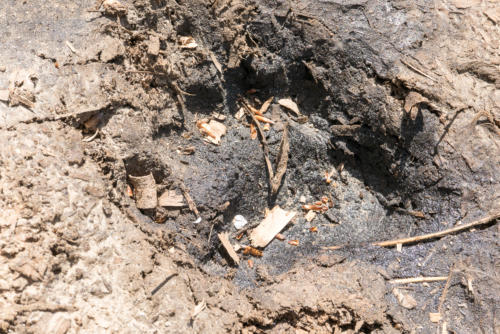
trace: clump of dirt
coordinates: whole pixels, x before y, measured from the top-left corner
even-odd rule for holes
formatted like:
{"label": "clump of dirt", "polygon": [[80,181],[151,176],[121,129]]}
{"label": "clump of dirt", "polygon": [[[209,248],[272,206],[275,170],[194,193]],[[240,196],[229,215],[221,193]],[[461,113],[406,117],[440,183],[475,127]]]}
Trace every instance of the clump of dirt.
{"label": "clump of dirt", "polygon": [[[260,332],[319,332],[374,333],[445,330],[472,332],[497,330],[498,232],[492,219],[477,230],[391,249],[374,246],[372,242],[435,232],[497,213],[500,209],[498,69],[498,29],[493,3],[469,5],[457,0],[430,4],[425,1],[388,3],[381,1],[277,2],[228,0],[179,2],[134,0],[126,3],[111,1],[62,6],[58,10],[8,26],[6,45],[14,49],[21,39],[33,41],[34,49],[21,51],[17,57],[0,50],[6,69],[0,76],[10,106],[2,104],[2,203],[6,209],[0,229],[2,289],[0,330],[71,333],[79,331]],[[248,232],[276,205],[299,214],[281,233],[283,241],[273,240],[257,258],[243,253],[240,265],[234,267],[221,246],[217,233],[228,232],[232,243],[243,248],[251,242],[231,223],[237,213],[249,220]],[[129,179],[152,174],[158,197],[167,191],[184,196],[185,205],[138,210],[133,196],[139,196]],[[276,195],[271,191],[269,165],[277,165],[286,126],[289,148],[286,170]],[[265,118],[272,122],[255,138],[252,134],[253,121],[244,114],[245,105],[257,108],[270,100]],[[393,278],[441,276],[441,280],[395,291]],[[208,131],[199,129],[211,119],[226,130],[216,146]],[[308,216],[302,205],[319,201],[325,209]],[[17,19],[23,6],[16,4],[4,14]],[[288,98],[299,107],[297,113],[277,102]],[[39,26],[48,32],[40,36],[29,29]]]}

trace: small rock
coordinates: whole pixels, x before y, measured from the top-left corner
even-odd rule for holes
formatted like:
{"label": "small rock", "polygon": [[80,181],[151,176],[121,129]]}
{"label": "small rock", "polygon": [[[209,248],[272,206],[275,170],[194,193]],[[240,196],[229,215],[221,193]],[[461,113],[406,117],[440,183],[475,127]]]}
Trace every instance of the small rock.
{"label": "small rock", "polygon": [[6,71],[6,67],[4,65],[0,65],[0,72],[5,72]]}
{"label": "small rock", "polygon": [[398,301],[401,306],[408,309],[412,309],[416,307],[417,306],[417,302],[414,298],[414,297],[407,293],[400,290],[401,289],[393,288],[393,293],[396,297]]}
{"label": "small rock", "polygon": [[248,222],[244,216],[240,215],[236,215],[233,219],[233,223],[236,229],[240,229],[244,227]]}

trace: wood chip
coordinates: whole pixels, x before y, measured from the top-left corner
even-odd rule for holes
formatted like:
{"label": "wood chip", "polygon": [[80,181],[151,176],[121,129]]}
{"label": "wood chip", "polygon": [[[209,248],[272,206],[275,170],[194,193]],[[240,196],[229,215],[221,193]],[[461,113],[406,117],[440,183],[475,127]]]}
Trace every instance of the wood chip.
{"label": "wood chip", "polygon": [[218,234],[218,237],[221,242],[227,253],[231,258],[234,262],[235,264],[239,265],[240,260],[233,247],[229,240],[229,236],[227,232],[223,232]]}
{"label": "wood chip", "polygon": [[245,112],[244,108],[242,106],[234,116],[237,120],[239,120],[244,116]]}
{"label": "wood chip", "polygon": [[250,246],[246,246],[243,252],[244,255],[250,255],[258,257],[262,257],[263,253],[263,252],[257,249]]}
{"label": "wood chip", "polygon": [[280,233],[276,234],[275,238],[281,241],[284,241],[285,240],[285,236]]}
{"label": "wood chip", "polygon": [[290,146],[289,147],[288,128],[287,122],[284,126],[282,139],[280,145],[280,147],[276,162],[276,172],[271,181],[271,191],[273,195],[277,194],[282,181],[283,176],[286,172],[289,152]]}
{"label": "wood chip", "polygon": [[267,118],[263,116],[257,115],[255,115],[255,118],[259,121],[265,123],[272,124],[276,123],[270,119]]}
{"label": "wood chip", "polygon": [[301,116],[301,114],[297,105],[297,104],[290,99],[281,99],[277,101],[280,105],[292,111],[297,117]]}
{"label": "wood chip", "polygon": [[401,289],[395,288],[394,288],[392,292],[396,297],[398,301],[401,306],[408,309],[412,309],[416,307],[417,305],[417,301],[409,294],[400,290]]}
{"label": "wood chip", "polygon": [[157,196],[156,183],[151,172],[149,175],[143,176],[133,176],[129,175],[129,179],[132,186],[134,190],[137,208],[142,209],[151,209],[156,208],[157,204]]}
{"label": "wood chip", "polygon": [[254,140],[257,138],[257,131],[253,123],[251,123],[250,126],[250,137],[253,141]]}
{"label": "wood chip", "polygon": [[423,212],[419,211],[408,211],[409,214],[413,216],[419,218],[423,218],[421,219],[425,218],[425,214]]}
{"label": "wood chip", "polygon": [[193,49],[197,47],[198,45],[194,39],[193,37],[187,36],[183,36],[179,38],[179,43],[181,48],[189,49]]}
{"label": "wood chip", "polygon": [[292,240],[288,241],[289,244],[293,246],[299,246],[299,240]]}
{"label": "wood chip", "polygon": [[272,97],[270,98],[264,102],[259,111],[262,114],[266,113],[270,105],[274,98],[275,97]]}
{"label": "wood chip", "polygon": [[312,210],[310,210],[306,213],[305,218],[307,222],[311,222],[316,216],[316,213]]}
{"label": "wood chip", "polygon": [[184,197],[182,194],[178,194],[173,190],[167,190],[159,197],[158,201],[160,206],[164,207],[179,208],[187,206],[186,202],[184,201]]}
{"label": "wood chip", "polygon": [[442,317],[440,313],[429,313],[429,318],[431,322],[435,323],[439,323],[441,321]]}
{"label": "wood chip", "polygon": [[250,239],[253,247],[264,247],[268,245],[273,239],[290,221],[296,214],[296,212],[291,212],[281,209],[278,205],[272,209],[268,215],[250,234]]}
{"label": "wood chip", "polygon": [[207,120],[201,120],[197,122],[197,126],[200,132],[205,136],[205,140],[211,143],[216,145],[220,145],[220,141],[222,136],[226,134],[227,129],[224,124],[214,120],[210,120],[207,124]]}

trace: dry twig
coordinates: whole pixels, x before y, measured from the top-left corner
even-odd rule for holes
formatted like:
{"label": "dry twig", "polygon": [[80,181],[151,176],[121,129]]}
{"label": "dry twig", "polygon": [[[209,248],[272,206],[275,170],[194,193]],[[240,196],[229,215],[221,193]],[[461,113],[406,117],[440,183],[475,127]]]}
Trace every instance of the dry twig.
{"label": "dry twig", "polygon": [[276,162],[276,173],[271,181],[271,189],[272,195],[276,195],[280,186],[283,177],[286,172],[288,159],[289,149],[290,148],[288,136],[288,123],[285,123],[283,130],[283,134],[278,155]]}
{"label": "dry twig", "polygon": [[438,276],[436,277],[416,277],[408,278],[394,279],[389,281],[389,283],[394,284],[402,284],[421,283],[430,282],[443,281],[447,280],[448,276]]}
{"label": "dry twig", "polygon": [[199,219],[200,215],[195,203],[190,195],[188,190],[184,183],[181,180],[179,183],[179,186],[188,204],[190,210],[191,210]]}
{"label": "dry twig", "polygon": [[269,156],[269,149],[265,135],[260,123],[255,117],[255,116],[245,101],[241,101],[244,108],[246,114],[251,117],[252,121],[255,123],[263,148],[264,156],[268,172],[269,180],[269,184],[272,185],[272,181],[274,177],[274,173],[272,165]]}
{"label": "dry twig", "polygon": [[[438,238],[451,234],[472,228],[478,226],[487,224],[496,219],[500,218],[500,212],[496,212],[479,220],[466,224],[458,226],[438,232],[434,233],[426,234],[419,236],[412,237],[378,242],[371,243],[371,245],[383,247],[391,247],[395,246],[399,244],[408,244]],[[334,250],[338,249],[343,248],[350,245],[342,245],[323,247],[323,249],[330,250]]]}

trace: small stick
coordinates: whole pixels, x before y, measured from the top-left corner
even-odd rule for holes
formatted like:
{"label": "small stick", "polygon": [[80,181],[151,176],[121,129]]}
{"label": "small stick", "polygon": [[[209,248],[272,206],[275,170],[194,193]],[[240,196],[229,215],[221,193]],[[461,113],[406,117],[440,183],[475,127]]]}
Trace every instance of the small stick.
{"label": "small stick", "polygon": [[433,82],[437,82],[437,80],[428,75],[414,66],[410,64],[402,59],[400,59],[401,62],[408,67],[419,74],[433,81]]}
{"label": "small stick", "polygon": [[443,290],[443,292],[440,298],[439,306],[438,307],[438,314],[439,312],[442,316],[442,307],[446,297],[451,281],[452,273],[453,275],[455,265],[453,265],[451,269],[447,278],[446,284]]}
{"label": "small stick", "polygon": [[266,166],[268,170],[269,179],[269,183],[270,187],[272,185],[272,181],[274,177],[274,173],[272,165],[269,156],[269,149],[266,138],[265,137],[264,132],[261,127],[259,122],[255,117],[248,105],[243,101],[242,102],[245,111],[252,119],[252,120],[255,124],[260,137],[261,138]]}
{"label": "small stick", "polygon": [[188,190],[187,188],[181,180],[180,183],[180,187],[183,194],[187,202],[190,209],[198,218],[200,217],[199,212],[197,208],[195,203],[190,195]]}
{"label": "small stick", "polygon": [[432,239],[437,238],[477,226],[486,224],[500,217],[500,211],[494,214],[473,222],[438,232],[407,238],[385,241],[372,243],[376,246],[387,247],[394,246],[398,244],[403,244],[414,243],[420,241]]}
{"label": "small stick", "polygon": [[[383,247],[391,247],[400,244],[416,243],[417,242],[441,237],[475,227],[489,223],[494,220],[500,218],[500,211],[476,221],[438,232],[413,237],[391,240],[371,243],[371,245]],[[322,247],[322,249],[329,250],[335,250],[349,246],[351,246],[347,244],[342,245]]]}
{"label": "small stick", "polygon": [[99,129],[97,129],[93,135],[89,137],[82,139],[83,142],[90,142],[94,139],[96,138],[99,133]]}
{"label": "small stick", "polygon": [[394,279],[389,281],[389,283],[394,284],[403,284],[420,283],[429,282],[444,281],[448,279],[448,276],[438,276],[436,277],[416,277],[408,278]]}

